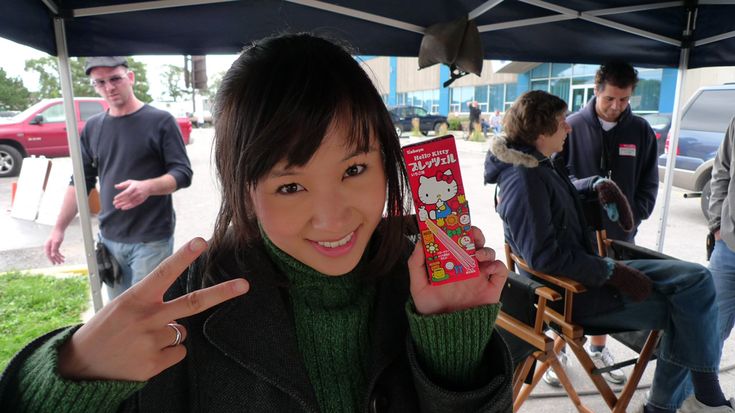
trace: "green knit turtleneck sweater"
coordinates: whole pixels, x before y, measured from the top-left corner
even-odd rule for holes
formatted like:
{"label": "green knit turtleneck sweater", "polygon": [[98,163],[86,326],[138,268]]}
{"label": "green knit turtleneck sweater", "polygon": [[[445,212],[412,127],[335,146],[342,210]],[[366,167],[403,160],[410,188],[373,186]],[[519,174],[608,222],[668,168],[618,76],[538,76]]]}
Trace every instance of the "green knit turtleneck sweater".
{"label": "green knit turtleneck sweater", "polygon": [[[290,293],[299,348],[322,411],[329,412],[353,412],[359,410],[361,401],[365,399],[368,349],[371,333],[368,322],[374,301],[375,290],[370,284],[362,281],[356,273],[360,266],[344,276],[327,276],[298,261],[281,250],[264,236],[269,254],[282,272],[286,274],[291,283]],[[479,370],[484,350],[490,338],[500,305],[489,305],[453,313],[428,316],[418,315],[410,301],[406,306],[410,329],[421,361],[425,366],[430,376],[441,383],[450,383],[458,388],[470,388],[483,380],[483,372]]]}
{"label": "green knit turtleneck sweater", "polygon": [[366,392],[367,362],[368,348],[370,341],[368,323],[375,291],[373,287],[364,285],[356,273],[352,272],[341,276],[327,276],[296,260],[272,244],[266,239],[267,251],[281,271],[286,275],[290,282],[289,294],[294,312],[294,318],[298,345],[322,412],[350,412],[357,411]]}
{"label": "green knit turtleneck sweater", "polygon": [[[290,280],[289,294],[293,309],[298,344],[321,410],[327,412],[350,412],[359,410],[366,395],[367,360],[371,333],[368,322],[374,304],[375,290],[352,273],[337,277],[326,276],[297,261],[266,240],[269,253],[278,267]],[[424,316],[417,314],[409,298],[406,309],[411,334],[422,369],[435,382],[448,385],[455,389],[471,389],[485,381],[482,363],[484,350],[490,339],[500,305],[488,305],[452,313]],[[118,405],[144,386],[146,382],[104,381],[77,381],[64,379],[58,375],[58,348],[69,339],[76,328],[69,328],[52,337],[25,361],[17,377],[18,389],[11,411],[66,412],[114,411]]]}

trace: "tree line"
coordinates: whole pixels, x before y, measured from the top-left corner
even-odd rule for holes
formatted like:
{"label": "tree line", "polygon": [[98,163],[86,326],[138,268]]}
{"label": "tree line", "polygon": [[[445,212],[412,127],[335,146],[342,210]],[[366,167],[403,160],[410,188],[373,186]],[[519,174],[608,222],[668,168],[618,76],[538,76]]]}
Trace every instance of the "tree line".
{"label": "tree line", "polygon": [[[25,71],[38,73],[39,79],[39,90],[30,92],[19,77],[12,77],[7,74],[4,69],[0,68],[0,111],[21,111],[38,101],[45,98],[57,98],[62,96],[58,69],[57,58],[52,56],[26,60],[25,65]],[[170,64],[165,66],[165,70],[160,80],[165,90],[163,98],[178,101],[192,92],[183,86],[184,68]],[[84,71],[86,61],[84,57],[70,59],[74,97],[88,97],[97,96],[95,91]],[[138,98],[147,103],[154,101],[149,92],[149,84],[145,64],[132,58],[128,58],[129,67],[135,74],[136,79],[134,87],[134,92]],[[207,94],[213,95],[221,77],[219,73]]]}

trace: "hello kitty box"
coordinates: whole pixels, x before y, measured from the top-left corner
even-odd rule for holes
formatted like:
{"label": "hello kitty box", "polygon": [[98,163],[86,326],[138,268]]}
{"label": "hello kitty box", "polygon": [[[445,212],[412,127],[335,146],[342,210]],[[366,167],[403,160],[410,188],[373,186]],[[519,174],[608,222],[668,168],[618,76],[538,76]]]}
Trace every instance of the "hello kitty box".
{"label": "hello kitty box", "polygon": [[431,284],[443,284],[475,277],[479,275],[479,267],[475,255],[474,241],[470,235],[470,214],[462,182],[455,141],[452,134],[403,147],[403,152],[414,202]]}

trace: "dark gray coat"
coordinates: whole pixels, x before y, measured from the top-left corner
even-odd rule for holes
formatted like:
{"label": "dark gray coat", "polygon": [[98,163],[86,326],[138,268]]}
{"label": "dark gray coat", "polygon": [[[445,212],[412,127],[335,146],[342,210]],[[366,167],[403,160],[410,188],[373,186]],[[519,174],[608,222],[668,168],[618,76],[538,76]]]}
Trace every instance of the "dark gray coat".
{"label": "dark gray coat", "polygon": [[564,276],[576,280],[589,288],[586,292],[575,296],[574,315],[579,317],[601,313],[620,307],[622,303],[619,293],[611,287],[603,286],[608,276],[607,263],[597,255],[590,241],[589,233],[578,194],[561,165],[556,165],[530,146],[509,146],[504,138],[495,138],[485,160],[485,182],[499,185],[499,202],[496,210],[504,221],[505,238],[514,252],[523,257],[532,268],[542,272]]}
{"label": "dark gray coat", "polygon": [[[187,327],[188,336],[185,342],[188,353],[183,361],[150,380],[144,388],[125,402],[120,412],[319,412],[319,407],[298,347],[287,291],[287,280],[275,267],[263,247],[259,245],[249,249],[241,264],[232,258],[219,261],[218,270],[226,277],[242,276],[250,281],[252,287],[248,293],[200,314],[178,321]],[[409,294],[407,270],[404,260],[395,270],[378,280],[372,321],[371,368],[367,380],[369,390],[360,412],[510,412],[512,408],[511,383],[513,368],[508,349],[498,333],[493,334],[486,350],[487,383],[475,389],[453,390],[431,380],[420,366],[408,329],[405,306]],[[167,300],[200,287],[202,273],[199,261],[171,287]],[[22,360],[15,359],[0,386],[0,401],[3,391],[9,391],[8,382]],[[25,357],[32,352],[31,348],[23,350]],[[225,257],[236,257],[232,251]]]}

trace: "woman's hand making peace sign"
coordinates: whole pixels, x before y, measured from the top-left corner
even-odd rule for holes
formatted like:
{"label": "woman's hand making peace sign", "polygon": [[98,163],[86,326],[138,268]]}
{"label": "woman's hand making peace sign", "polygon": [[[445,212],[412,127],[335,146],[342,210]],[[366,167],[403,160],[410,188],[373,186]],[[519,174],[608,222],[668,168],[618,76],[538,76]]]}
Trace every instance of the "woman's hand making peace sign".
{"label": "woman's hand making peace sign", "polygon": [[196,237],[164,261],[149,275],[107,305],[88,322],[73,334],[72,338],[59,349],[59,372],[62,377],[73,379],[108,379],[138,381],[145,381],[182,360],[186,355],[186,348],[178,343],[186,339],[186,329],[175,321],[201,312],[248,291],[249,285],[245,279],[235,279],[204,289],[196,291],[167,302],[163,302],[163,295],[184,270],[207,248],[206,241]]}

